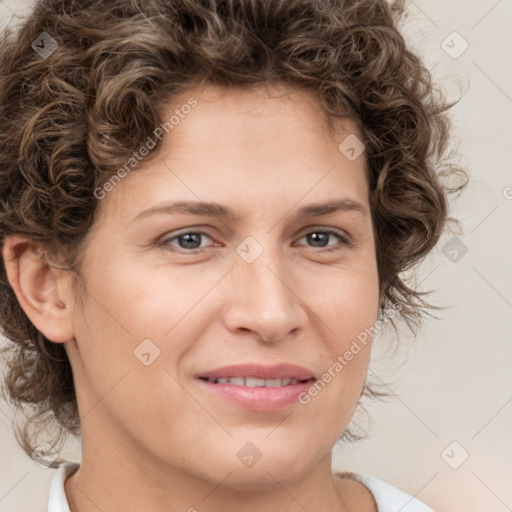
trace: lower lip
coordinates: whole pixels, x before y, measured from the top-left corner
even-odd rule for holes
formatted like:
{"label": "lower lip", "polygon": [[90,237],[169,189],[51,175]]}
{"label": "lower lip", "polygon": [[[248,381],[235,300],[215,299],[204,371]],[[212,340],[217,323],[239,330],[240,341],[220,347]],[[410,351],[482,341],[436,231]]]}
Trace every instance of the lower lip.
{"label": "lower lip", "polygon": [[306,392],[314,383],[313,381],[278,387],[250,387],[225,383],[213,383],[202,379],[198,379],[203,387],[210,392],[244,408],[257,411],[277,411],[288,407],[298,402],[298,397],[302,392]]}

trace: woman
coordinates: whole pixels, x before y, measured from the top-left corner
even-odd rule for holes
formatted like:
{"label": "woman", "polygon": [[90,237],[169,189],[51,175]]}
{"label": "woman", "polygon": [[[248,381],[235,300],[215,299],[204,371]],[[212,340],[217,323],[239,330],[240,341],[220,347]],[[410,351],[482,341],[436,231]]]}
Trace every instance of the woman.
{"label": "woman", "polygon": [[[402,279],[402,271],[413,268],[436,244],[447,217],[447,191],[437,174],[459,172],[443,159],[450,125],[444,113],[449,107],[435,96],[428,71],[406,47],[395,23],[401,7],[380,1],[164,0],[63,1],[41,0],[19,33],[7,37],[1,49],[0,114],[2,272],[1,319],[10,357],[5,389],[13,403],[33,405],[33,418],[47,427],[54,420],[56,436],[46,454],[47,464],[58,468],[50,489],[49,511],[234,510],[395,511],[409,502],[407,510],[430,511],[426,505],[371,475],[331,472],[331,449],[339,438],[354,439],[348,425],[362,394],[377,395],[366,380],[373,334],[397,313],[413,327],[429,305]],[[66,433],[81,434],[82,463],[60,460],[56,446]],[[17,435],[27,454],[39,460],[48,444],[36,445],[28,423]]]}

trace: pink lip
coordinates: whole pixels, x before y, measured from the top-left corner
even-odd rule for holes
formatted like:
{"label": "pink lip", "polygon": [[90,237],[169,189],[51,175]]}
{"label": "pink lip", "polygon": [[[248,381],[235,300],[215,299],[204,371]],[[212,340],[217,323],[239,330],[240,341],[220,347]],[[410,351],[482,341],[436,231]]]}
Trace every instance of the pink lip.
{"label": "pink lip", "polygon": [[314,372],[300,366],[284,363],[268,366],[261,365],[261,364],[248,363],[246,364],[232,365],[226,366],[210,371],[203,372],[197,375],[198,378],[216,379],[217,378],[244,377],[250,377],[264,379],[293,378],[299,380],[306,380],[314,378]]}
{"label": "pink lip", "polygon": [[199,380],[200,385],[204,387],[207,391],[244,408],[256,411],[277,411],[290,406],[298,402],[298,397],[302,392],[306,392],[313,382],[313,381],[278,387],[271,388],[263,387],[250,387],[231,384],[217,384],[207,381]]}
{"label": "pink lip", "polygon": [[[270,366],[263,366],[255,364],[238,365],[226,366],[212,371],[208,371],[197,375],[200,384],[206,391],[244,408],[256,411],[277,411],[290,406],[298,402],[298,396],[303,392],[307,391],[315,379],[313,372],[302,367],[289,364],[281,364]],[[210,382],[205,379],[228,378],[230,377],[250,377],[264,379],[275,379],[288,377],[300,381],[308,381],[277,387],[251,387],[225,383],[216,383]]]}

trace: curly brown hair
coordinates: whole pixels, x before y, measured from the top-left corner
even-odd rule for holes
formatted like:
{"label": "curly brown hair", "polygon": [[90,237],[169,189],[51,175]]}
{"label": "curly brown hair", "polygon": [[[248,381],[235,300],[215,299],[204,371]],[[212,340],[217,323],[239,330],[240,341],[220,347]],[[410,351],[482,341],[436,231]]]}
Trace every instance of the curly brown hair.
{"label": "curly brown hair", "polygon": [[[334,119],[350,118],[358,124],[366,148],[381,297],[381,312],[395,307],[413,331],[431,306],[403,275],[415,267],[436,244],[447,219],[447,195],[462,188],[444,185],[440,175],[465,175],[447,156],[450,122],[446,113],[455,103],[447,104],[420,59],[408,49],[397,25],[404,12],[402,2],[379,0],[49,0],[40,0],[18,31],[5,30],[0,45],[0,241],[13,234],[22,234],[45,244],[50,254],[63,256],[67,269],[79,277],[84,243],[95,218],[99,200],[93,192],[104,185],[162,122],[159,112],[174,96],[194,85],[205,83],[240,87],[263,83],[278,82],[315,92],[329,127]],[[35,420],[58,429],[57,441],[66,433],[80,434],[80,423],[71,367],[63,345],[49,341],[28,319],[7,279],[3,259],[0,265],[0,318],[9,356],[4,386],[12,404],[32,408],[32,416],[16,433],[18,442],[30,456],[35,448],[29,428]],[[57,42],[52,54],[41,56],[32,45],[45,32]],[[363,395],[384,396],[366,385]],[[83,296],[82,285],[76,280],[76,297]],[[347,428],[345,439],[361,439]]]}

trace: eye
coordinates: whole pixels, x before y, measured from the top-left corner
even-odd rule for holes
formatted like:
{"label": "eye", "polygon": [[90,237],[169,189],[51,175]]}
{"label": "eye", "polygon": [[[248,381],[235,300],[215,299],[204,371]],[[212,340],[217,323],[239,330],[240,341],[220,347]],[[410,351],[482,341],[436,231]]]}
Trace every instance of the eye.
{"label": "eye", "polygon": [[[329,251],[337,248],[341,245],[342,246],[350,246],[350,241],[348,236],[336,230],[316,229],[311,231],[304,235],[301,239],[307,238],[308,242],[319,245],[313,245],[313,247],[321,248],[325,248]],[[339,244],[328,245],[328,241],[331,236],[335,237],[339,240]]]}
{"label": "eye", "polygon": [[[310,247],[323,249],[327,251],[334,250],[343,246],[350,246],[351,244],[349,236],[337,230],[327,229],[315,229],[302,236],[299,240],[306,238],[308,242],[314,244]],[[205,248],[201,243],[202,238],[205,237],[212,240],[209,235],[202,231],[187,231],[177,234],[172,237],[164,239],[159,244],[173,251],[189,253],[193,254]],[[338,243],[328,245],[329,239],[334,236],[338,239]]]}
{"label": "eye", "polygon": [[166,239],[161,242],[164,246],[172,245],[171,242],[177,240],[179,245],[178,249],[185,249],[185,252],[194,252],[194,250],[201,250],[201,237],[206,237],[212,240],[207,234],[201,231],[188,231],[182,233]]}

